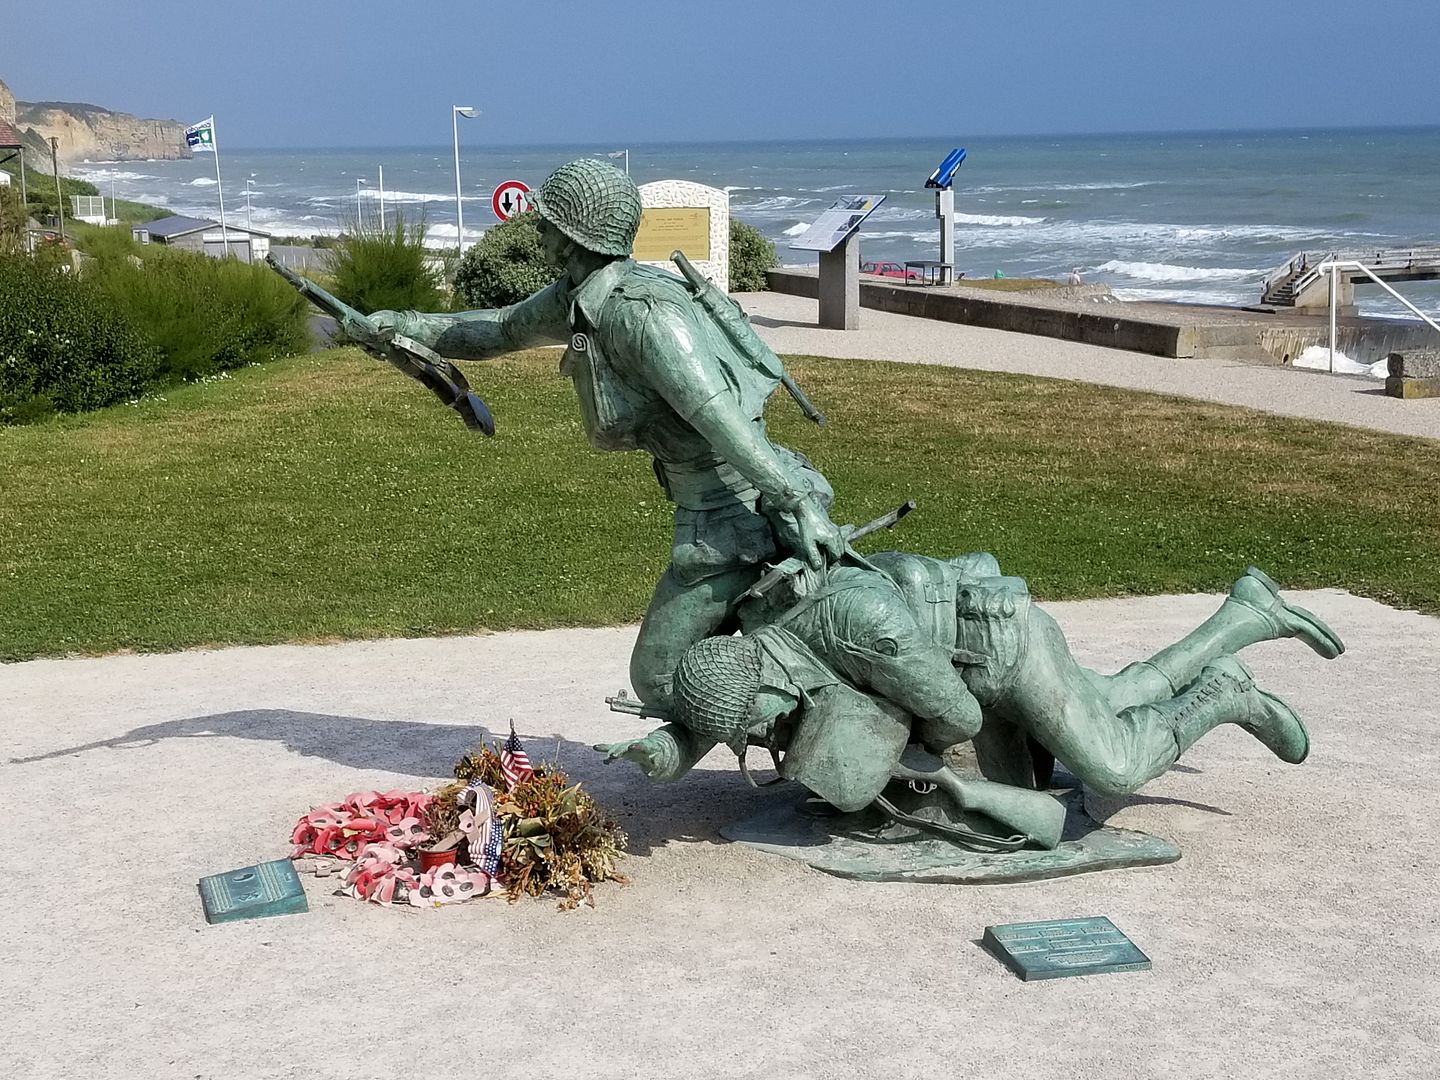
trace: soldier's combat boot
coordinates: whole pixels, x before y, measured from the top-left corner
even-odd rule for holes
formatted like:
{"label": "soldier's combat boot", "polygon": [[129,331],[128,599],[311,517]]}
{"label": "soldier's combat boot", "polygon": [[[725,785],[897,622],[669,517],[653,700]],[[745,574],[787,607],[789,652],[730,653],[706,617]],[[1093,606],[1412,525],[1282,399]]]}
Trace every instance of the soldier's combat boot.
{"label": "soldier's combat boot", "polygon": [[1182,753],[1213,728],[1225,723],[1234,723],[1252,734],[1282,760],[1294,764],[1302,762],[1310,752],[1308,732],[1297,714],[1279,698],[1260,690],[1255,684],[1253,673],[1239,658],[1229,656],[1220,658],[1205,667],[1194,684],[1171,702],[1146,707],[1160,711],[1173,732],[1178,751]]}
{"label": "soldier's combat boot", "polygon": [[1105,691],[1112,707],[1117,710],[1170,697],[1193,682],[1206,664],[1221,656],[1232,655],[1255,643],[1289,637],[1297,638],[1327,660],[1337,658],[1345,649],[1344,643],[1334,631],[1312,613],[1283,599],[1274,580],[1252,565],[1232,587],[1230,594],[1215,613],[1181,640],[1157,652],[1147,660],[1133,664],[1106,680]]}
{"label": "soldier's combat boot", "polygon": [[1231,589],[1230,599],[1251,608],[1264,617],[1271,629],[1270,638],[1293,637],[1303,642],[1324,659],[1335,659],[1345,651],[1345,644],[1330,627],[1308,610],[1288,602],[1281,596],[1277,583],[1261,570],[1252,564]]}

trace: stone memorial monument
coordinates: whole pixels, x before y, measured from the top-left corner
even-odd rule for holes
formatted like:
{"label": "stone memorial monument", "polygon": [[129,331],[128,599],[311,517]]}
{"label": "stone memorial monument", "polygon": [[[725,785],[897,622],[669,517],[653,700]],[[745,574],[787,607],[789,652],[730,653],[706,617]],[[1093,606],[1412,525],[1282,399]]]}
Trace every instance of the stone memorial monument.
{"label": "stone memorial monument", "polygon": [[641,185],[638,189],[642,207],[640,224],[634,242],[633,257],[638,262],[670,270],[672,253],[678,250],[683,252],[701,275],[723,290],[727,290],[729,281],[729,233],[730,225],[729,194],[723,190],[684,180],[664,180]]}

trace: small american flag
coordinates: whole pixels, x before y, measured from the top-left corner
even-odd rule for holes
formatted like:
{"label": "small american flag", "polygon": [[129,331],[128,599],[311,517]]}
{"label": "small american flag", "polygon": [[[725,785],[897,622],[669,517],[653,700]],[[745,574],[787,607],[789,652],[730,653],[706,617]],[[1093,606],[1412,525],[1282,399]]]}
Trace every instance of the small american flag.
{"label": "small american flag", "polygon": [[501,770],[509,788],[513,791],[514,787],[535,774],[528,757],[519,740],[512,720],[510,734],[503,747],[500,756]]}
{"label": "small american flag", "polygon": [[475,794],[475,814],[477,822],[484,818],[478,851],[470,850],[470,861],[491,878],[498,873],[501,845],[503,838],[503,824],[495,817],[493,799],[489,787],[476,778],[468,786]]}

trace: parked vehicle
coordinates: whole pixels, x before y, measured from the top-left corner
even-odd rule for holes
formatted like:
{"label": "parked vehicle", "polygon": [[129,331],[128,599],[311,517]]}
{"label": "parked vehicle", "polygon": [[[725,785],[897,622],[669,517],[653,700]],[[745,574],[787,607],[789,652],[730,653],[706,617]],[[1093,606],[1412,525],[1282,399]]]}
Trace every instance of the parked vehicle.
{"label": "parked vehicle", "polygon": [[907,282],[918,282],[921,278],[920,272],[913,270],[907,271],[901,263],[889,261],[863,262],[860,268],[861,273],[893,278],[898,278]]}

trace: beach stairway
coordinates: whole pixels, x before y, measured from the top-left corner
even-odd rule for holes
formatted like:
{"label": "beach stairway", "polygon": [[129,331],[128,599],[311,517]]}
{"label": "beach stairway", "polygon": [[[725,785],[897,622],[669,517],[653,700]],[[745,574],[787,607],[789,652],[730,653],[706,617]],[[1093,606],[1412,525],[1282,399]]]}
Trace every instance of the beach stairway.
{"label": "beach stairway", "polygon": [[[1329,261],[1360,263],[1382,281],[1411,281],[1440,279],[1440,247],[1418,248],[1379,250],[1372,249],[1332,252],[1301,252],[1267,276],[1262,285],[1261,303],[1268,306],[1317,311],[1328,307],[1330,289],[1329,274],[1318,269]],[[1352,268],[1339,270],[1337,305],[1343,308],[1353,308],[1355,284],[1373,284],[1365,272]]]}

